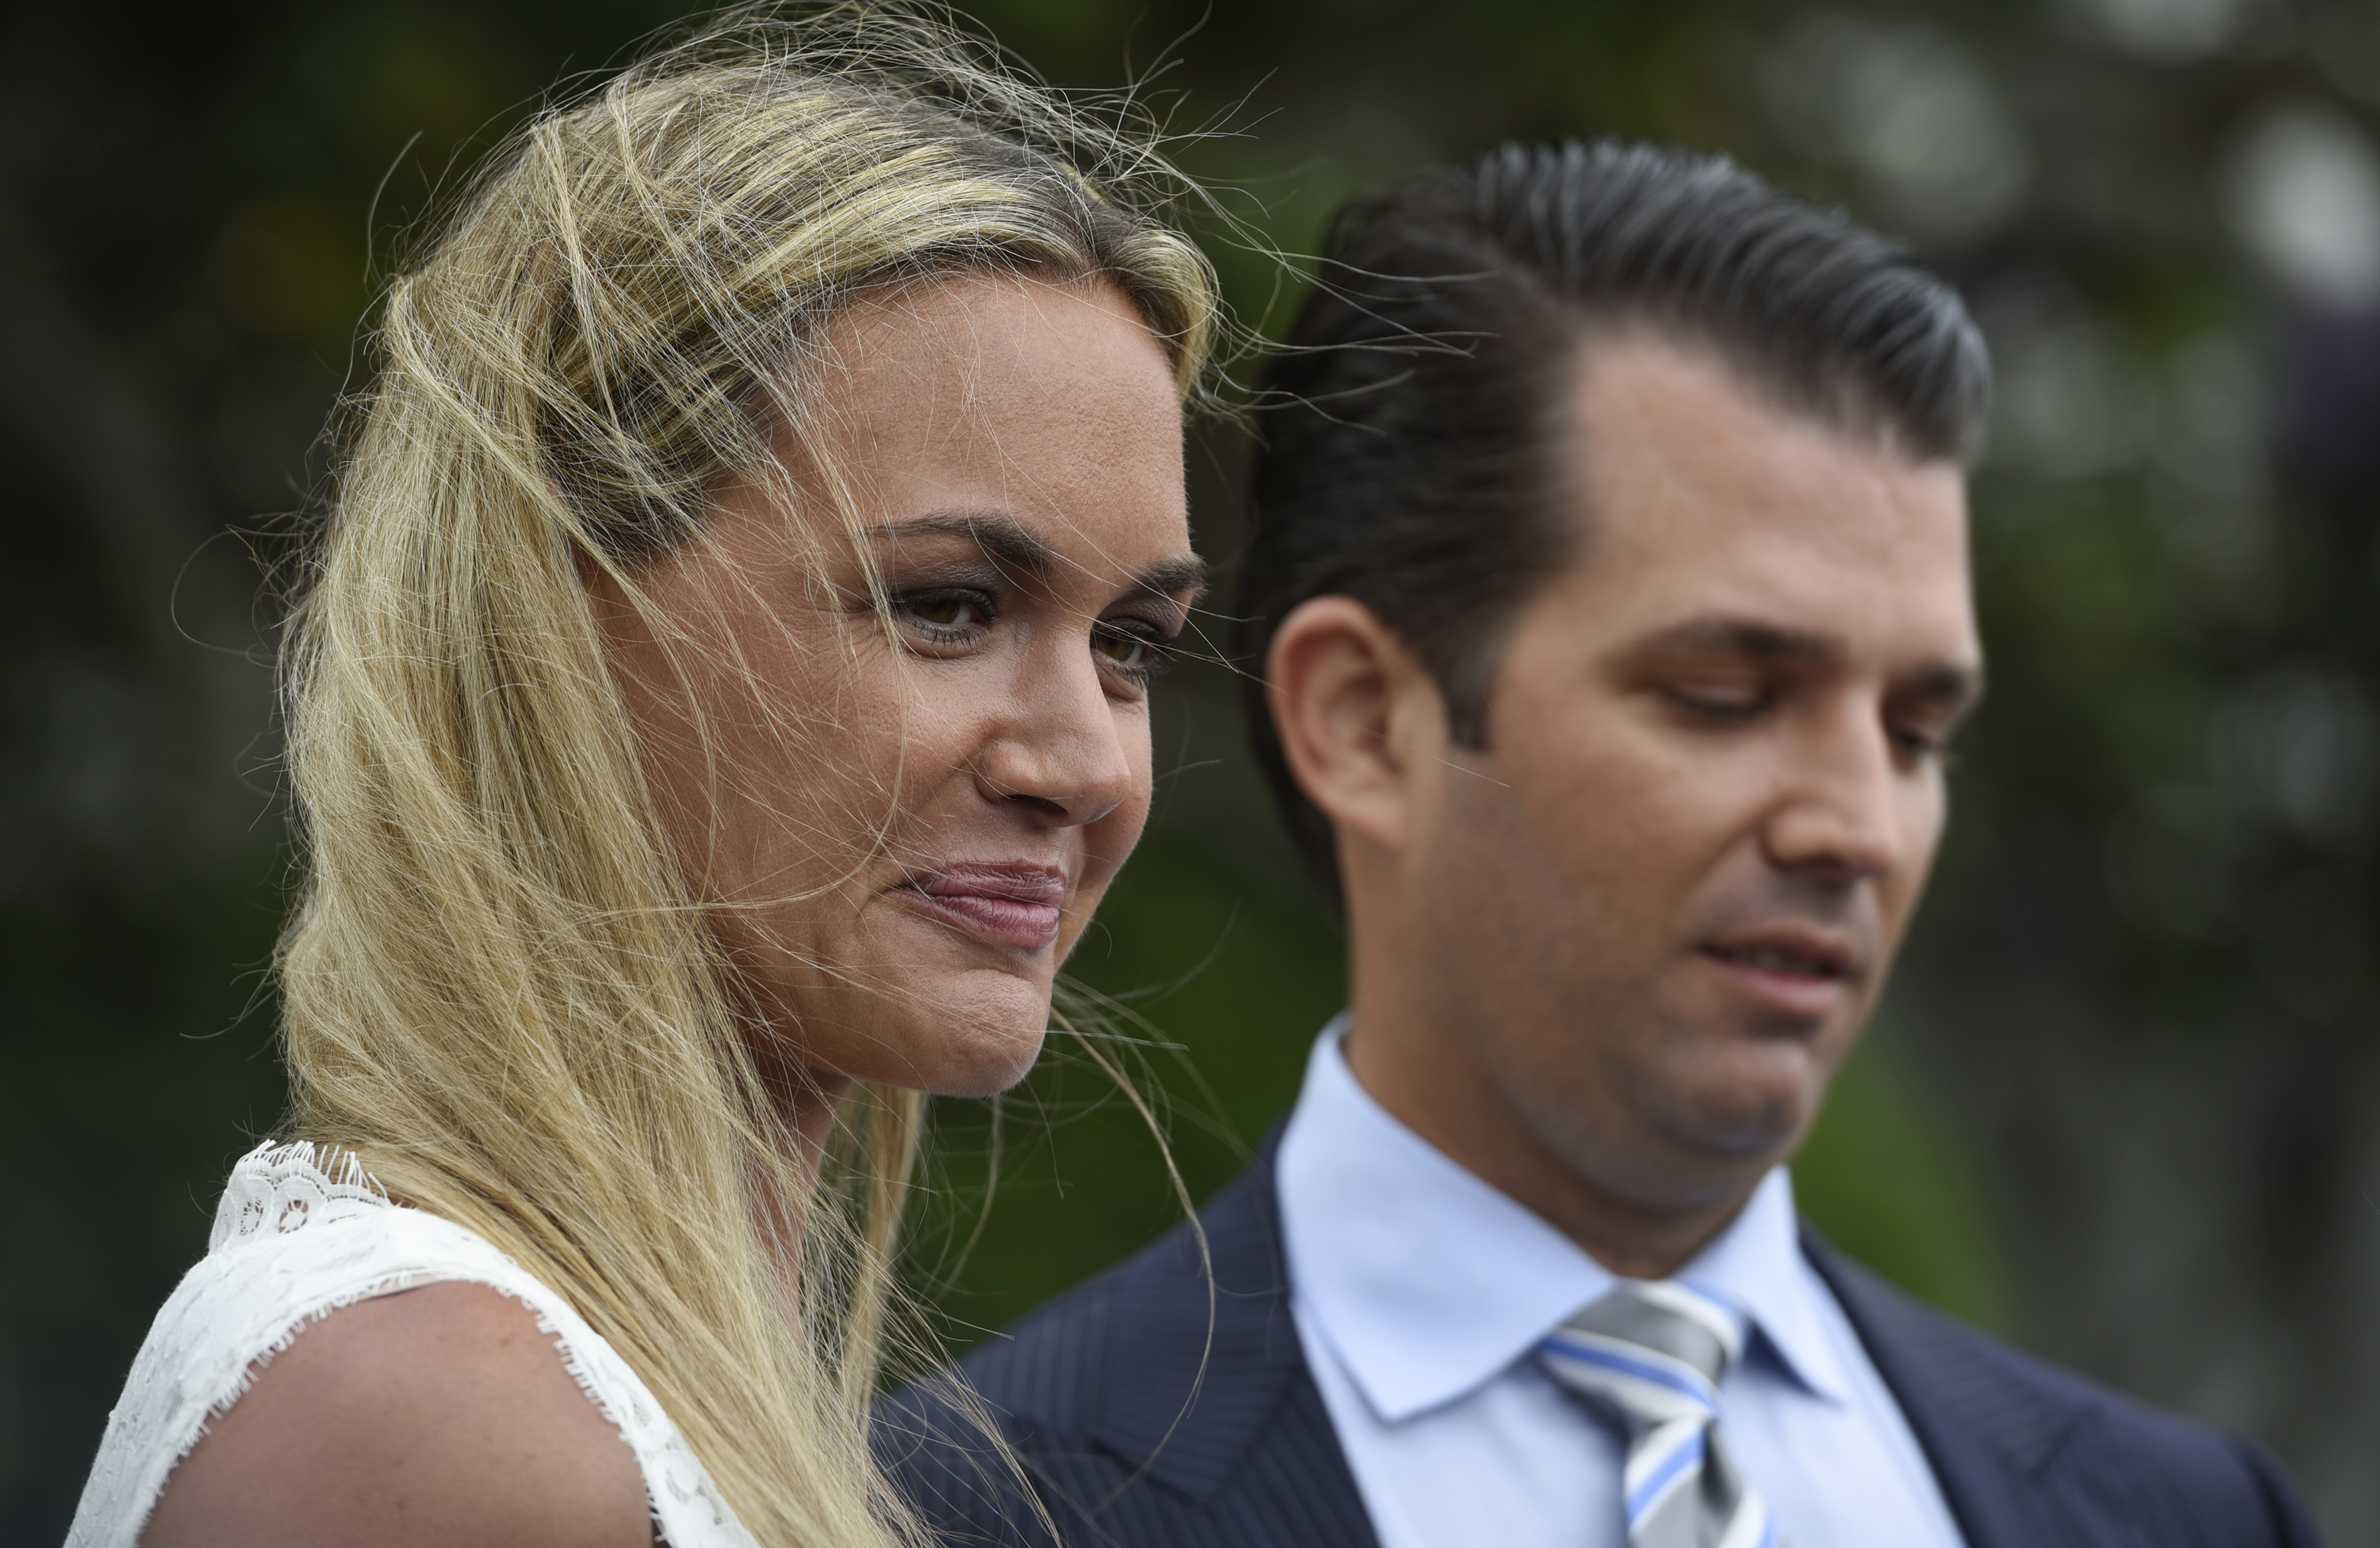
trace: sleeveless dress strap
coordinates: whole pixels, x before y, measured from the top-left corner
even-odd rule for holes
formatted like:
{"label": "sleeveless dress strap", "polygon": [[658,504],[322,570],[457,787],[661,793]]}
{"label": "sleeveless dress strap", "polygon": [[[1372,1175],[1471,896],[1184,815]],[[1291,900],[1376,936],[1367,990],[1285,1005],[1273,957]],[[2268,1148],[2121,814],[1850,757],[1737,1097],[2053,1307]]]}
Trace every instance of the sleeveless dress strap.
{"label": "sleeveless dress strap", "polygon": [[257,1372],[312,1323],[362,1300],[437,1282],[477,1283],[506,1294],[534,1312],[565,1368],[636,1454],[659,1538],[677,1548],[750,1548],[751,1540],[672,1421],[631,1367],[562,1298],[475,1233],[438,1216],[394,1203],[351,1156],[318,1153],[312,1145],[267,1143],[237,1163],[216,1212],[208,1254],[184,1277],[151,1326],[107,1428],[67,1538],[67,1548],[134,1548],[173,1469],[253,1383]]}

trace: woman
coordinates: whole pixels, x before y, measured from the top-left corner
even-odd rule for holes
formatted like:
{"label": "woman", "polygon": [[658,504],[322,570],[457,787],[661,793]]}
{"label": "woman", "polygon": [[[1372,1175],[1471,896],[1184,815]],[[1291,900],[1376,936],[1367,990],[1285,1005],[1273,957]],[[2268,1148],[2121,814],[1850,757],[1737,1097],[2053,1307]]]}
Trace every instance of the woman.
{"label": "woman", "polygon": [[916,18],[844,7],[821,21],[688,43],[534,124],[497,160],[388,300],[380,378],[359,406],[327,518],[308,554],[285,660],[289,766],[310,874],[280,958],[297,1140],[243,1160],[219,1210],[212,1249],[162,1312],[109,1426],[71,1543],[886,1543],[911,1530],[870,1472],[860,1433],[887,1252],[922,1091],[987,1094],[1017,1079],[1037,1054],[1056,969],[1138,835],[1150,793],[1147,685],[1196,593],[1181,481],[1181,416],[1213,332],[1211,276],[1193,248],[1126,201],[1147,159]]}

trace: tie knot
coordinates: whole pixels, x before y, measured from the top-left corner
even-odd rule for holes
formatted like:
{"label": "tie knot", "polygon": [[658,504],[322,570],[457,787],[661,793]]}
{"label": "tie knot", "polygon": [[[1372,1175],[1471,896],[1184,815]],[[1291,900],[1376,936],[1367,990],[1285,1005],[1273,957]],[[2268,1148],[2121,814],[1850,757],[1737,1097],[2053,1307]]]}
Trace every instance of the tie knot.
{"label": "tie knot", "polygon": [[1718,1382],[1741,1351],[1745,1332],[1739,1315],[1717,1299],[1676,1281],[1625,1282],[1568,1320],[1539,1345],[1539,1359],[1548,1372],[1571,1390],[1615,1410],[1632,1431],[1678,1420],[1709,1421],[1716,1417]]}

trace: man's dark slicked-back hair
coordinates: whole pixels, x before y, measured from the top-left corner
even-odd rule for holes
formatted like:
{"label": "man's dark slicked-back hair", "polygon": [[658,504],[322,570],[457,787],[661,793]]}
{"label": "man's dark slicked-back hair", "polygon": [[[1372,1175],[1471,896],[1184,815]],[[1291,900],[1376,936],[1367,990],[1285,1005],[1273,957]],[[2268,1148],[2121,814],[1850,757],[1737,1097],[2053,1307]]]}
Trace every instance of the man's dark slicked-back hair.
{"label": "man's dark slicked-back hair", "polygon": [[1309,597],[1342,593],[1366,604],[1413,650],[1441,689],[1454,739],[1475,749],[1488,744],[1491,686],[1511,618],[1571,556],[1577,514],[1565,508],[1556,433],[1594,338],[1639,330],[1713,351],[1765,398],[1924,461],[1970,458],[1979,448],[1990,383],[1985,347],[1954,290],[1852,219],[1771,187],[1723,157],[1657,145],[1600,141],[1502,146],[1465,166],[1426,175],[1347,206],[1334,223],[1313,292],[1265,375],[1264,442],[1252,470],[1253,537],[1242,567],[1240,646],[1254,746],[1293,834],[1334,902],[1340,894],[1330,825],[1294,784],[1265,703],[1262,674],[1276,625]]}

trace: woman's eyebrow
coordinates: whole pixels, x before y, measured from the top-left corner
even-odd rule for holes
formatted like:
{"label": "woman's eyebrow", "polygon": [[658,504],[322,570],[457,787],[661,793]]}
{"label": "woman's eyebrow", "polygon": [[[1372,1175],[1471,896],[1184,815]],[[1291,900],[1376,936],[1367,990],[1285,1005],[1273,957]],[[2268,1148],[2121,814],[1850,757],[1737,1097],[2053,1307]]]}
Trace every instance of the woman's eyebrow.
{"label": "woman's eyebrow", "polygon": [[[929,514],[886,522],[870,529],[869,535],[879,541],[895,543],[909,538],[945,537],[968,540],[997,565],[1045,581],[1066,564],[1058,552],[1008,516],[991,513],[948,512]],[[1204,560],[1193,553],[1163,558],[1134,577],[1126,588],[1170,597],[1204,592],[1207,569]]]}
{"label": "woman's eyebrow", "polygon": [[1193,601],[1205,591],[1207,568],[1204,559],[1194,554],[1172,556],[1143,570],[1131,583],[1135,589],[1172,598],[1185,596]]}
{"label": "woman's eyebrow", "polygon": [[870,537],[895,543],[915,537],[952,537],[970,540],[993,562],[1038,579],[1046,579],[1062,566],[1060,555],[1008,516],[955,512],[929,514],[884,523],[870,530]]}

